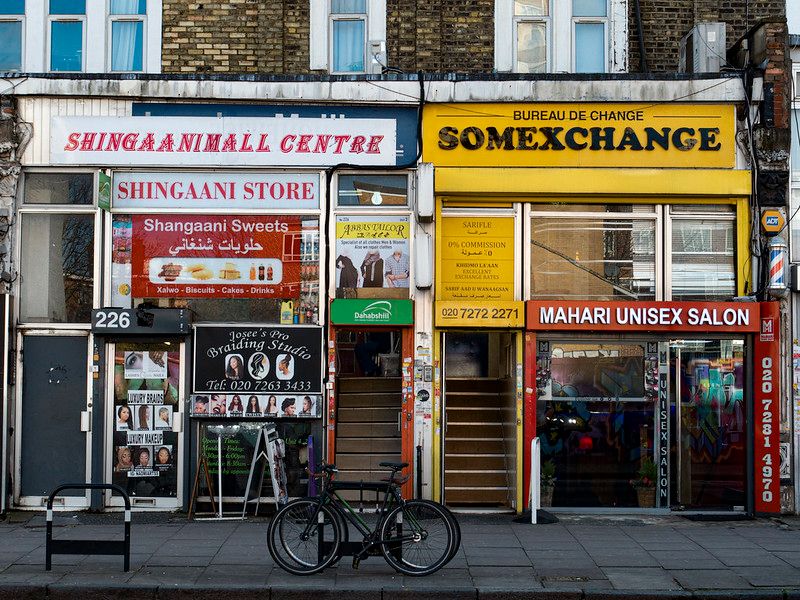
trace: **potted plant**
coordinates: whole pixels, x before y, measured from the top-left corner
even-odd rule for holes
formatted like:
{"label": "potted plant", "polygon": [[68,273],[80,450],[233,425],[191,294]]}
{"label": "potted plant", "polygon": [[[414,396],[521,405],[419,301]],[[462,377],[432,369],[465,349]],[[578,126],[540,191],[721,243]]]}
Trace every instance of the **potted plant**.
{"label": "potted plant", "polygon": [[540,480],[541,486],[540,503],[541,507],[551,507],[552,503],[554,487],[556,479],[555,474],[555,465],[552,460],[548,460],[541,464],[541,476]]}
{"label": "potted plant", "polygon": [[641,462],[640,467],[637,473],[637,478],[631,481],[631,482],[637,493],[639,507],[646,508],[653,508],[655,505],[655,484],[657,477],[657,465],[648,457],[644,457]]}

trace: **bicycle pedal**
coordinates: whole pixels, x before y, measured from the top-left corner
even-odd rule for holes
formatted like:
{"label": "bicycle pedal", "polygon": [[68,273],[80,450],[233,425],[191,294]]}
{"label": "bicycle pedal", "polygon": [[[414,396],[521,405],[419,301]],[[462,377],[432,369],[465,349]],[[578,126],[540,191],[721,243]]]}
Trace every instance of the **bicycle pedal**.
{"label": "bicycle pedal", "polygon": [[352,567],[355,571],[359,568],[360,562],[360,557],[354,555],[352,563]]}

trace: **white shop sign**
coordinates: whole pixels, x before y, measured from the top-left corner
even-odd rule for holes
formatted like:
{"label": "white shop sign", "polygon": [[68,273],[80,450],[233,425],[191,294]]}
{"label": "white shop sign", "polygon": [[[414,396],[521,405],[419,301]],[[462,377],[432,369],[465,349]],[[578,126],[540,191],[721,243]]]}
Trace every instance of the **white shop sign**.
{"label": "white shop sign", "polygon": [[396,161],[396,123],[393,119],[249,118],[170,117],[52,117],[50,134],[50,162],[54,165],[146,166],[327,166],[341,163],[374,166],[394,165]]}
{"label": "white shop sign", "polygon": [[222,172],[114,172],[113,179],[112,208],[121,209],[160,208],[245,209],[317,209],[319,205],[319,195],[320,179],[318,173],[261,173],[237,171]]}

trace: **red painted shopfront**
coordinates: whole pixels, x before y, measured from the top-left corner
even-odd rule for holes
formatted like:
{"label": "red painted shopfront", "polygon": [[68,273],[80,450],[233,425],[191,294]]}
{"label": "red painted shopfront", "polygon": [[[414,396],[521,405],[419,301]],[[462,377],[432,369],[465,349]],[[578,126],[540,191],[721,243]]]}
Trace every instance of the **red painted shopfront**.
{"label": "red painted shopfront", "polygon": [[776,514],[780,511],[778,470],[779,342],[777,303],[530,301],[526,305],[525,398],[525,489],[529,489],[530,447],[534,435],[540,438],[543,464],[554,477],[553,507],[654,508],[685,510],[726,510]]}

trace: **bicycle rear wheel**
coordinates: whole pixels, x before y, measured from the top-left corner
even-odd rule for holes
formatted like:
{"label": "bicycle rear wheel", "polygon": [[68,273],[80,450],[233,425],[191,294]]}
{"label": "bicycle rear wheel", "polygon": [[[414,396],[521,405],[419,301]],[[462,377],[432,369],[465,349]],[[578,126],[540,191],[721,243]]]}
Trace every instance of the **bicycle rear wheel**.
{"label": "bicycle rear wheel", "polygon": [[271,521],[268,530],[268,548],[271,556],[279,566],[288,572],[298,575],[310,575],[323,570],[338,558],[341,535],[336,515],[326,506],[320,506],[318,501],[310,499],[300,499],[289,503],[280,510]]}
{"label": "bicycle rear wheel", "polygon": [[407,575],[418,576],[427,575],[436,571],[449,561],[453,554],[454,534],[453,525],[444,510],[438,505],[432,502],[411,500],[395,508],[389,512],[380,525],[381,549],[385,559],[396,570]]}
{"label": "bicycle rear wheel", "polygon": [[439,503],[430,500],[418,499],[414,501],[434,505],[440,509],[446,516],[451,523],[453,534],[453,542],[451,552],[447,562],[454,557],[460,547],[461,541],[461,533],[460,526],[454,514],[445,506]]}

